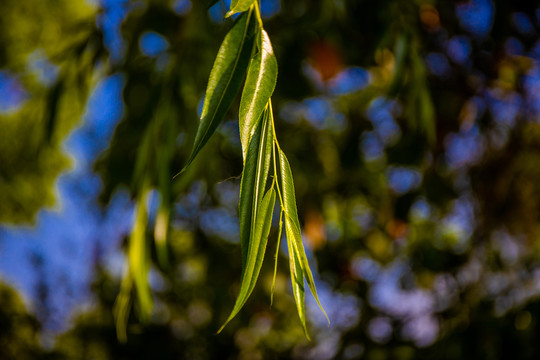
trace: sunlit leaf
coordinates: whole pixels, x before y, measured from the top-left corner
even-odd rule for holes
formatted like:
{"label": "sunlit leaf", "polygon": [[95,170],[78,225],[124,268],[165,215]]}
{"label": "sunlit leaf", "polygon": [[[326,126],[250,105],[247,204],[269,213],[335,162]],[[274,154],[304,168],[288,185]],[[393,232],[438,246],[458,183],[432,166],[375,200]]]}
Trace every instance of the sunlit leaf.
{"label": "sunlit leaf", "polygon": [[131,302],[132,279],[128,271],[128,273],[122,280],[120,292],[117,297],[114,304],[113,312],[115,319],[115,325],[116,329],[117,337],[120,342],[127,342],[127,325],[128,321]]}
{"label": "sunlit leaf", "polygon": [[309,336],[306,323],[305,297],[304,275],[301,264],[296,252],[292,241],[288,241],[287,243],[289,255],[289,262],[293,294],[297,308],[297,311],[306,336],[309,340]]}
{"label": "sunlit leaf", "polygon": [[[270,231],[273,212],[276,200],[276,195],[274,190],[272,187],[263,198],[258,211],[252,235],[250,237],[250,247],[248,250],[248,259],[242,275],[242,281],[246,281],[251,278],[246,298],[250,295],[255,287],[258,276],[261,268]],[[253,272],[251,273],[252,265],[253,267]]]}
{"label": "sunlit leaf", "polygon": [[241,182],[240,197],[240,233],[242,252],[242,261],[243,267],[240,291],[234,307],[230,315],[220,330],[238,313],[247,300],[254,288],[262,265],[269,233],[276,194],[272,187],[263,198],[268,176],[272,151],[273,139],[267,110],[262,115],[256,130],[250,142]]}
{"label": "sunlit leaf", "polygon": [[129,241],[128,256],[130,273],[136,288],[138,302],[140,306],[140,311],[142,319],[148,319],[153,305],[151,292],[147,277],[150,263],[150,257],[148,245],[146,238],[147,213],[145,201],[148,192],[145,188],[139,197],[136,209],[135,221]]}
{"label": "sunlit leaf", "polygon": [[[279,158],[283,199],[285,215],[285,227],[289,249],[293,250],[298,262],[296,265],[300,266],[312,293],[324,315],[328,318],[318,298],[313,276],[308,263],[302,240],[296,205],[292,172],[288,160],[283,152],[279,149]],[[300,312],[302,309],[298,308],[300,318],[302,319]],[[291,252],[288,256],[292,257]]]}
{"label": "sunlit leaf", "polygon": [[261,116],[260,122],[255,133],[251,139],[247,157],[244,165],[244,169],[241,182],[239,211],[240,215],[240,234],[242,253],[242,263],[246,265],[247,257],[247,251],[249,247],[249,240],[252,229],[252,220],[262,199],[263,194],[270,166],[270,162],[273,136],[268,119],[268,113],[266,110]]}
{"label": "sunlit leaf", "polygon": [[279,255],[280,242],[282,234],[283,222],[283,211],[280,212],[279,227],[277,239],[276,250],[274,260],[275,261],[274,266],[274,270],[271,288],[271,306],[273,303],[273,297],[275,288],[275,284],[277,272],[278,255]]}
{"label": "sunlit leaf", "polygon": [[235,14],[236,13],[243,12],[249,9],[256,1],[257,0],[232,0],[231,3],[230,10],[226,15],[227,17]]}
{"label": "sunlit leaf", "polygon": [[266,31],[262,30],[258,34],[257,44],[258,52],[251,61],[248,71],[245,85],[243,91],[240,105],[239,118],[240,135],[243,152],[243,157],[245,160],[249,140],[253,133],[256,125],[268,102],[274,90],[277,79],[277,62],[272,47],[271,43]]}
{"label": "sunlit leaf", "polygon": [[207,88],[201,116],[201,121],[195,139],[190,157],[182,171],[188,167],[207,142],[223,119],[240,87],[250,61],[255,40],[256,23],[253,11],[249,11],[238,18],[232,28],[226,36],[219,50],[211,72]]}
{"label": "sunlit leaf", "polygon": [[168,268],[169,264],[168,257],[167,240],[167,236],[169,224],[170,212],[170,208],[162,205],[159,210],[156,217],[154,231],[154,236],[156,251],[156,255],[158,263],[162,268]]}

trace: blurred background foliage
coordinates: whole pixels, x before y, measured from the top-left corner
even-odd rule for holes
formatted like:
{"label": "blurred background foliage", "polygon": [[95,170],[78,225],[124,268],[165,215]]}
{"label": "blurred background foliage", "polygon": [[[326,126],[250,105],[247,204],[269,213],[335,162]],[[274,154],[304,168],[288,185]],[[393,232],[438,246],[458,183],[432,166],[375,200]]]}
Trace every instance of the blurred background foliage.
{"label": "blurred background foliage", "polygon": [[[0,223],[0,268],[3,280],[22,290],[23,299],[6,285],[0,289],[0,358],[86,359],[213,358],[376,359],[539,359],[540,311],[540,7],[532,1],[477,0],[457,1],[261,0],[261,11],[280,66],[274,99],[277,133],[293,170],[306,250],[316,272],[321,301],[332,321],[329,327],[311,297],[307,303],[311,342],[304,337],[289,289],[286,249],[281,249],[274,305],[269,308],[273,251],[268,251],[257,288],[241,313],[216,337],[215,333],[230,312],[239,288],[241,268],[237,207],[242,163],[236,101],[216,135],[186,173],[172,181],[189,156],[207,79],[219,45],[232,23],[224,18],[227,2],[179,0],[27,1],[0,1]],[[113,312],[127,323],[127,342],[118,342]],[[134,297],[130,282],[145,281]],[[125,258],[137,263],[135,272],[126,269]],[[277,229],[273,227],[269,247],[276,244]],[[144,318],[148,302],[155,306]]]}

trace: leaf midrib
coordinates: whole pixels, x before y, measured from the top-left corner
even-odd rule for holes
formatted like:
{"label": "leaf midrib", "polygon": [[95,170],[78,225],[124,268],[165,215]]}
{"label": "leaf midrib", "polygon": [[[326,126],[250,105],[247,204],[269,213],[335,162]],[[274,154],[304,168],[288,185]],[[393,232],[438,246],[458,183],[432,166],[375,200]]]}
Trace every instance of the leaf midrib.
{"label": "leaf midrib", "polygon": [[[243,47],[244,46],[251,19],[252,14],[253,10],[250,10],[247,15],[246,25],[244,31],[242,38],[241,44],[237,53],[236,56],[232,72],[228,78],[225,88],[226,90],[222,92],[217,105],[211,118],[214,119],[218,110],[220,109],[223,99],[233,77],[237,67]],[[195,154],[199,152],[201,147],[204,146],[199,144],[193,153]],[[210,127],[208,127],[201,138],[204,139],[209,131]]]}

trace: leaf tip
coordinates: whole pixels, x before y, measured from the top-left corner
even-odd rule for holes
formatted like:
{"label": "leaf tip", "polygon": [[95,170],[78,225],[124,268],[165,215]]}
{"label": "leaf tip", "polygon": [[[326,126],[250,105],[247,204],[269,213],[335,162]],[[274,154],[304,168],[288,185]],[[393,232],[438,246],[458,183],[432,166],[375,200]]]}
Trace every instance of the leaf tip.
{"label": "leaf tip", "polygon": [[311,342],[311,338],[310,338],[309,334],[305,320],[302,322],[304,333],[305,335],[307,340]]}
{"label": "leaf tip", "polygon": [[231,313],[227,319],[219,329],[216,333],[216,335],[220,334],[222,331],[234,317],[234,310],[233,313]]}
{"label": "leaf tip", "polygon": [[189,163],[185,165],[187,166],[185,166],[178,172],[173,176],[172,180],[176,179],[179,176],[184,172],[189,164]]}
{"label": "leaf tip", "polygon": [[219,335],[225,327],[227,324],[227,322],[223,324],[215,334],[215,335]]}

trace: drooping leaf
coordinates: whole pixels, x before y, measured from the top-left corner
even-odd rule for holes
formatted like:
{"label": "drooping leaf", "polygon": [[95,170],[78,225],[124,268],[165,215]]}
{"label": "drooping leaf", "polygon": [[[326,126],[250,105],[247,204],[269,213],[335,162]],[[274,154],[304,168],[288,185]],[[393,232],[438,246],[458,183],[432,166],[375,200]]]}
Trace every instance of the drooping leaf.
{"label": "drooping leaf", "polygon": [[172,206],[170,173],[171,155],[173,154],[175,146],[176,123],[173,117],[169,115],[169,109],[167,105],[165,115],[160,117],[161,121],[158,137],[161,141],[156,148],[156,152],[155,156],[157,168],[157,177],[158,189],[160,196],[160,206],[155,221],[154,238],[158,263],[163,269],[168,269],[169,265],[169,257],[167,245],[168,234],[171,211]]}
{"label": "drooping leaf", "polygon": [[[287,245],[289,254],[289,262],[292,286],[294,299],[297,307],[297,311],[306,336],[309,340],[309,335],[307,329],[306,321],[305,302],[305,296],[304,275],[301,264],[296,252],[292,241],[287,241]],[[286,236],[289,238],[289,235]]]}
{"label": "drooping leaf", "polygon": [[243,158],[245,159],[249,141],[255,129],[256,124],[264,110],[274,90],[277,79],[277,72],[278,68],[277,63],[268,34],[264,30],[258,31],[257,42],[258,52],[251,61],[248,71],[247,76],[242,95],[239,112],[239,121],[241,144],[242,142]]}
{"label": "drooping leaf", "polygon": [[255,40],[256,20],[252,10],[250,10],[239,17],[225,38],[220,48],[210,74],[208,85],[206,91],[200,122],[190,157],[181,172],[187,168],[207,142],[223,119],[240,87],[250,61]]}
{"label": "drooping leaf", "polygon": [[253,226],[252,222],[256,214],[264,192],[270,166],[271,153],[273,141],[273,137],[268,116],[268,111],[265,111],[261,116],[257,129],[250,141],[248,153],[245,163],[241,181],[239,213],[240,219],[240,234],[242,253],[242,265],[246,264],[247,260],[247,252],[249,248],[249,242]]}
{"label": "drooping leaf", "polygon": [[268,117],[268,111],[265,111],[261,116],[258,126],[250,142],[241,182],[240,197],[240,233],[242,252],[242,262],[243,266],[240,290],[234,308],[226,321],[219,331],[223,329],[226,325],[241,309],[254,289],[263,261],[271,223],[276,196],[273,187],[263,197],[270,167],[273,139]]}
{"label": "drooping leaf", "polygon": [[137,294],[137,297],[140,308],[141,318],[144,320],[148,319],[153,306],[153,302],[150,287],[147,279],[150,262],[150,257],[148,245],[145,234],[147,221],[146,199],[148,192],[148,188],[144,186],[137,202],[136,208],[135,221],[129,241],[128,253],[129,267],[130,274],[133,280]]}
{"label": "drooping leaf", "polygon": [[394,47],[395,65],[394,72],[392,80],[388,89],[388,95],[392,97],[396,96],[403,84],[404,78],[405,65],[409,42],[408,34],[400,34],[396,42]]}
{"label": "drooping leaf", "polygon": [[118,340],[122,343],[125,343],[127,340],[127,325],[128,321],[131,302],[132,279],[129,273],[129,268],[128,272],[124,278],[122,279],[120,292],[117,297],[114,304],[113,313],[115,320],[115,324],[117,336]]}
{"label": "drooping leaf", "polygon": [[[258,275],[262,266],[263,261],[268,238],[270,231],[273,212],[276,200],[276,195],[274,190],[272,187],[263,198],[255,220],[255,224],[251,238],[253,239],[250,243],[250,248],[248,251],[248,263],[253,260],[255,253],[256,255],[255,259],[256,259],[253,276],[252,275],[248,293],[248,297],[254,289]],[[250,269],[246,265],[246,271]],[[256,245],[259,240],[259,246]]]}
{"label": "drooping leaf", "polygon": [[[298,218],[295,196],[292,172],[288,160],[282,150],[279,150],[279,158],[282,189],[283,203],[285,214],[285,227],[288,244],[292,244],[292,248],[298,258],[298,260],[311,291],[320,308],[328,320],[328,317],[319,301],[312,273],[309,266],[302,240],[300,225]],[[300,312],[300,308],[297,310]]]}
{"label": "drooping leaf", "polygon": [[273,297],[275,288],[275,284],[277,272],[277,265],[279,252],[281,236],[282,236],[283,220],[283,211],[284,210],[280,211],[279,227],[277,239],[276,250],[274,260],[275,261],[274,266],[274,270],[272,283],[271,288],[271,306],[273,303]]}
{"label": "drooping leaf", "polygon": [[230,11],[226,14],[226,18],[237,13],[246,11],[247,10],[257,1],[255,0],[232,0],[231,2]]}
{"label": "drooping leaf", "polygon": [[156,251],[156,255],[158,263],[162,268],[166,269],[169,267],[167,241],[167,236],[169,224],[170,214],[170,208],[163,205],[163,199],[162,203],[156,217],[155,225],[154,230],[154,238]]}

